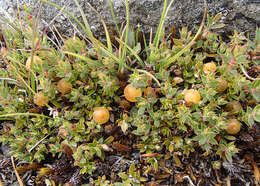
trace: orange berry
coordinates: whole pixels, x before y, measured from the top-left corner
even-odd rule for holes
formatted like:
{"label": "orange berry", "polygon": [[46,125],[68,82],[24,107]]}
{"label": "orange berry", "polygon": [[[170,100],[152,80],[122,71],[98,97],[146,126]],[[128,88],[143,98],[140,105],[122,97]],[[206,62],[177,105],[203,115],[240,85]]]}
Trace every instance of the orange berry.
{"label": "orange berry", "polygon": [[187,90],[184,94],[184,99],[187,105],[189,106],[195,103],[198,103],[201,99],[200,93],[196,90],[192,89]]}
{"label": "orange berry", "polygon": [[49,102],[48,97],[47,97],[41,92],[37,93],[34,97],[34,103],[37,105],[42,107],[43,106]]}
{"label": "orange berry", "polygon": [[103,124],[107,122],[109,119],[109,113],[108,109],[107,109],[103,107],[96,107],[95,109],[94,107],[93,117],[94,121],[99,124]]}
{"label": "orange berry", "polygon": [[58,83],[57,87],[59,92],[61,92],[63,95],[69,93],[70,92],[72,88],[72,84],[68,82],[63,79],[61,79]]}
{"label": "orange berry", "polygon": [[228,83],[225,79],[221,78],[219,78],[215,79],[217,80],[217,85],[216,90],[219,92],[224,92],[228,87]]}
{"label": "orange berry", "polygon": [[236,119],[230,119],[227,121],[227,125],[226,129],[227,133],[233,135],[237,134],[240,130],[241,126],[241,123]]}
{"label": "orange berry", "polygon": [[203,69],[204,73],[209,74],[211,72],[213,72],[213,74],[216,70],[216,66],[214,62],[211,62],[207,63],[203,65]]}
{"label": "orange berry", "polygon": [[124,91],[124,95],[127,100],[131,102],[135,102],[137,101],[136,99],[137,97],[141,97],[142,96],[142,92],[140,88],[138,89],[136,89],[133,85],[129,84],[125,87]]}

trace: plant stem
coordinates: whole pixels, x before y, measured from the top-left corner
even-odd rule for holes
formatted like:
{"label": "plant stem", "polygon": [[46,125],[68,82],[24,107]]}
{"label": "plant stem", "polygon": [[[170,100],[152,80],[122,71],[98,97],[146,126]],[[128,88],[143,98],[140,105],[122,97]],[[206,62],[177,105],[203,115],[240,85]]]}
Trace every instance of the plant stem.
{"label": "plant stem", "polygon": [[144,73],[150,77],[156,82],[159,87],[161,87],[161,85],[159,81],[150,73],[144,70],[138,69],[135,70],[143,73]]}
{"label": "plant stem", "polygon": [[45,118],[52,119],[51,117],[40,114],[32,113],[9,113],[11,114],[6,114],[0,115],[0,119],[2,117],[6,117],[21,116],[37,116]]}
{"label": "plant stem", "polygon": [[199,29],[194,37],[190,42],[190,43],[185,46],[182,50],[175,55],[169,59],[167,63],[163,65],[166,69],[167,68],[174,62],[188,49],[195,43],[195,41],[199,36],[203,28],[206,16],[207,11],[207,7],[206,0],[204,0],[204,13],[202,21],[200,26]]}

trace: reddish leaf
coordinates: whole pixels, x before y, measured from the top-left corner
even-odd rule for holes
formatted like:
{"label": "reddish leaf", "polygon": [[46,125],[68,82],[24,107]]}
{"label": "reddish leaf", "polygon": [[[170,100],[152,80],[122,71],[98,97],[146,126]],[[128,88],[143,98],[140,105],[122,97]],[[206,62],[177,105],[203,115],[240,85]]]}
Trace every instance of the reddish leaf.
{"label": "reddish leaf", "polygon": [[62,149],[65,154],[66,154],[67,158],[72,159],[73,159],[73,155],[72,157],[73,153],[73,152],[71,148],[67,145],[63,143],[62,145]]}
{"label": "reddish leaf", "polygon": [[123,145],[117,142],[114,142],[113,144],[113,148],[117,150],[122,151],[130,152],[131,151],[131,147],[127,146],[128,145]]}
{"label": "reddish leaf", "polygon": [[144,154],[140,155],[141,158],[150,157],[154,157],[161,154],[157,153],[147,153],[149,154]]}

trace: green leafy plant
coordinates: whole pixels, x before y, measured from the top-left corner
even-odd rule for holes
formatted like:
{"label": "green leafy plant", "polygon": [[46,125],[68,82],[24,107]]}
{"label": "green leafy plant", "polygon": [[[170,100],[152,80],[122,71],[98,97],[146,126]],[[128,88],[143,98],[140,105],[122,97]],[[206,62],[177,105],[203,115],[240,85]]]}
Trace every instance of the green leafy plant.
{"label": "green leafy plant", "polygon": [[[195,36],[184,26],[180,31],[180,37],[166,36],[163,26],[167,14],[173,1],[165,0],[161,19],[156,34],[148,44],[145,37],[140,41],[139,30],[130,26],[128,1],[126,0],[126,25],[119,29],[113,10],[111,0],[109,2],[116,29],[116,34],[113,39],[100,14],[89,4],[99,17],[103,25],[107,41],[106,45],[94,38],[85,15],[77,0],[74,0],[79,9],[83,19],[83,24],[65,9],[46,0],[39,0],[59,9],[76,21],[85,33],[86,40],[79,37],[62,38],[62,44],[58,46],[54,45],[44,32],[40,33],[36,24],[37,20],[30,16],[28,8],[24,7],[28,18],[24,20],[18,20],[17,24],[11,23],[3,24],[3,33],[7,46],[0,52],[6,68],[0,68],[0,120],[11,121],[0,133],[0,142],[10,146],[10,154],[17,158],[27,162],[42,161],[47,157],[52,156],[58,158],[67,154],[64,149],[64,145],[73,152],[70,157],[73,164],[81,169],[79,173],[91,175],[97,170],[96,162],[102,162],[113,153],[118,155],[122,152],[138,152],[142,160],[149,169],[145,173],[134,163],[127,165],[128,171],[119,171],[114,183],[102,175],[90,181],[97,185],[139,185],[147,180],[147,174],[153,171],[158,171],[160,166],[160,160],[168,158],[175,155],[188,157],[192,153],[197,150],[203,151],[203,156],[210,156],[216,153],[223,159],[232,162],[232,156],[239,152],[236,142],[241,128],[245,131],[259,121],[259,75],[253,76],[248,72],[259,63],[259,41],[260,29],[256,30],[256,39],[251,41],[236,31],[230,38],[230,42],[226,43],[213,29],[222,28],[224,24],[218,24],[221,14],[214,16],[207,15],[205,10],[203,20]],[[229,121],[239,121],[239,130],[229,133]],[[95,112],[95,108],[102,110],[105,114]],[[140,42],[144,43],[142,48]]]}

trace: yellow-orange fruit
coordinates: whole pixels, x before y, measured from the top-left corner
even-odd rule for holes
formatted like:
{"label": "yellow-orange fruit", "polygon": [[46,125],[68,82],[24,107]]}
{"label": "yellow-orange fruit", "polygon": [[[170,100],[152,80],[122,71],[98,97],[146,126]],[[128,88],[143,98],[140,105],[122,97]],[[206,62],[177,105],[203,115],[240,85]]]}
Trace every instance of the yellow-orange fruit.
{"label": "yellow-orange fruit", "polygon": [[213,74],[216,70],[216,66],[214,62],[211,62],[207,63],[203,65],[203,69],[204,73],[209,74],[211,72],[213,72]]}
{"label": "yellow-orange fruit", "polygon": [[233,135],[237,134],[240,130],[241,126],[241,123],[236,119],[230,119],[227,121],[227,125],[226,130],[228,134],[232,134]]}
{"label": "yellow-orange fruit", "polygon": [[107,109],[103,107],[96,107],[94,110],[93,114],[93,118],[95,122],[99,124],[103,124],[107,122],[109,119],[109,113],[108,109]]}
{"label": "yellow-orange fruit", "polygon": [[61,79],[58,83],[57,87],[59,92],[61,92],[63,95],[69,93],[70,92],[72,88],[72,84],[68,82],[63,79]]}
{"label": "yellow-orange fruit", "polygon": [[189,106],[195,103],[198,103],[201,99],[200,93],[196,90],[192,89],[187,90],[184,94],[184,99],[187,105]]}
{"label": "yellow-orange fruit", "polygon": [[47,96],[46,96],[41,92],[37,93],[34,97],[34,103],[39,106],[43,106],[49,102],[49,100]]}
{"label": "yellow-orange fruit", "polygon": [[[43,62],[41,58],[37,56],[33,56],[33,63],[34,65],[43,64]],[[25,66],[26,70],[30,70],[31,69],[32,61],[32,57],[31,56],[29,57],[28,58],[26,62],[26,65]]]}
{"label": "yellow-orange fruit", "polygon": [[225,79],[221,78],[219,78],[215,79],[217,80],[217,85],[216,90],[219,92],[224,92],[228,87],[228,83]]}
{"label": "yellow-orange fruit", "polygon": [[225,107],[225,111],[227,111],[229,115],[239,114],[238,113],[243,109],[240,103],[241,102],[236,101],[232,101],[232,102],[227,103]]}
{"label": "yellow-orange fruit", "polygon": [[133,85],[129,84],[125,87],[124,91],[124,95],[127,100],[131,102],[135,102],[137,101],[136,99],[137,97],[141,97],[142,96],[142,92],[140,88],[138,89],[136,89]]}

